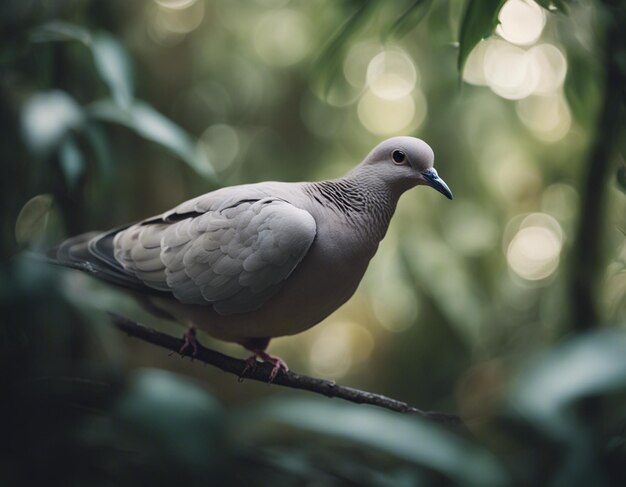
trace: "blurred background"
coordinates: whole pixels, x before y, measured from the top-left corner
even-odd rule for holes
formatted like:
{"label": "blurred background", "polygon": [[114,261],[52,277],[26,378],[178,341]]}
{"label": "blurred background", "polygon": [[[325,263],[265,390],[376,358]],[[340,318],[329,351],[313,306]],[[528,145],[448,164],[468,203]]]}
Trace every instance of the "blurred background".
{"label": "blurred background", "polygon": [[[618,26],[626,19],[621,2],[537,1],[450,1],[144,0],[126,2],[9,0],[0,5],[1,193],[0,355],[4,443],[0,448],[0,473],[11,486],[44,481],[66,485],[198,484],[202,485],[623,485],[626,365],[624,232],[626,221],[623,120],[626,41]],[[79,272],[54,269],[25,257],[21,250],[44,251],[69,235],[114,227],[160,213],[189,198],[223,186],[269,180],[298,181],[336,178],[354,166],[381,140],[399,134],[421,137],[435,149],[437,171],[454,191],[454,202],[424,187],[403,195],[388,233],[354,298],[324,322],[301,335],[272,340],[269,351],[285,359],[292,370],[398,398],[422,409],[460,413],[468,427],[461,432],[365,406],[352,405],[236,378],[117,332],[105,314],[111,310],[176,336],[184,329],[145,314],[131,299]],[[244,359],[244,349],[199,335],[204,345]]]}

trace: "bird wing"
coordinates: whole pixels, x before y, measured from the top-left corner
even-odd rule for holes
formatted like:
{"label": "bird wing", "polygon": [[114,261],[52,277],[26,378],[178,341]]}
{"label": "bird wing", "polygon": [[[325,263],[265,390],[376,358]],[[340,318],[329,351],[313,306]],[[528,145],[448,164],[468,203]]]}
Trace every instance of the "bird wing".
{"label": "bird wing", "polygon": [[218,313],[224,315],[248,312],[258,309],[278,291],[283,283],[305,256],[316,235],[316,224],[311,214],[283,200],[255,190],[244,191],[245,198],[234,196],[223,189],[184,203],[172,211],[122,230],[112,236],[114,257],[126,273],[130,274],[154,291],[169,292],[182,303],[206,305],[211,304]]}

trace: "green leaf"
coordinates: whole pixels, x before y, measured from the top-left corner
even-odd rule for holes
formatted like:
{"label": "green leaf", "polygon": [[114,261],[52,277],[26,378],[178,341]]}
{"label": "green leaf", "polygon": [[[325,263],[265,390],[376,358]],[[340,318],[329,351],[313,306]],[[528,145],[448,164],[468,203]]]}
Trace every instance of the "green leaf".
{"label": "green leaf", "polygon": [[602,97],[600,82],[602,70],[598,63],[597,59],[590,56],[584,51],[573,48],[567,50],[567,57],[568,67],[566,77],[564,84],[564,90],[568,103],[576,120],[584,126],[588,126],[595,121],[593,115],[595,113]]}
{"label": "green leaf", "polygon": [[39,155],[45,155],[55,148],[71,129],[78,128],[83,124],[84,118],[82,109],[73,98],[63,91],[59,90],[55,90],[34,94],[22,105],[20,116],[23,136],[30,150]]}
{"label": "green leaf", "polygon": [[83,174],[85,167],[85,161],[82,153],[72,137],[67,137],[61,145],[59,155],[60,164],[68,187],[72,190],[76,188],[79,178]]}
{"label": "green leaf", "polygon": [[433,0],[415,0],[407,10],[400,15],[389,29],[387,33],[384,37],[399,38],[407,34],[411,30],[415,28],[425,17],[429,11]]}
{"label": "green leaf", "polygon": [[613,329],[595,332],[570,340],[537,360],[521,375],[511,396],[511,401],[515,409],[558,436],[568,435],[571,431],[572,418],[568,415],[567,406],[584,397],[626,388],[626,333]]}
{"label": "green leaf", "polygon": [[59,21],[53,21],[31,31],[31,41],[36,42],[65,41],[79,41],[91,50],[95,67],[102,80],[107,84],[114,100],[124,108],[128,107],[133,97],[133,85],[129,58],[124,46],[111,35],[103,32],[94,35],[84,28],[70,23]]}
{"label": "green leaf", "polygon": [[197,172],[206,178],[213,178],[215,173],[205,153],[200,145],[195,143],[184,130],[150,106],[145,103],[136,101],[127,109],[122,108],[111,100],[101,100],[90,105],[87,110],[90,116],[99,120],[121,124],[133,130],[138,134],[146,139],[157,143],[165,147],[182,159]]}
{"label": "green leaf", "polygon": [[43,42],[75,40],[80,42],[88,46],[91,44],[92,38],[91,33],[82,27],[68,22],[60,21],[52,21],[36,28],[31,31],[30,38],[32,42]]}
{"label": "green leaf", "polygon": [[327,97],[334,81],[340,70],[349,41],[368,21],[379,3],[371,0],[361,0],[359,7],[337,31],[333,35],[323,49],[320,55],[314,65],[313,72],[322,94]]}
{"label": "green leaf", "polygon": [[123,46],[111,35],[104,33],[100,33],[95,36],[91,45],[95,66],[101,77],[108,85],[114,100],[121,106],[125,108],[129,107],[133,97],[133,86],[131,74],[130,63],[127,53]]}
{"label": "green leaf", "polygon": [[20,211],[17,218],[15,228],[15,237],[17,242],[20,246],[28,244],[40,238],[44,235],[48,221],[53,199],[52,195],[48,194],[42,194],[34,197],[28,201]]}
{"label": "green leaf", "polygon": [[226,432],[223,409],[211,395],[187,378],[170,372],[156,369],[140,369],[131,376],[127,392],[120,398],[115,408],[118,415],[144,438],[149,439],[154,445],[167,449],[173,463],[195,471],[204,469],[212,463],[218,464],[226,450],[224,445]]}
{"label": "green leaf", "polygon": [[[460,485],[484,487],[506,485],[507,475],[502,468],[489,453],[471,445],[455,435],[419,418],[397,414],[371,407],[343,403],[331,402],[326,399],[290,399],[282,397],[264,403],[262,407],[256,406],[254,411],[242,416],[242,421],[252,419],[256,422],[278,423],[289,427],[350,442],[367,450],[371,449],[380,451],[398,459],[417,465],[425,466],[456,480]],[[244,426],[247,430],[249,425]]]}
{"label": "green leaf", "polygon": [[477,45],[479,41],[493,34],[498,23],[498,14],[506,0],[468,0],[463,18],[461,24],[459,40],[459,48],[458,67],[459,75],[462,75],[464,65],[472,49]]}

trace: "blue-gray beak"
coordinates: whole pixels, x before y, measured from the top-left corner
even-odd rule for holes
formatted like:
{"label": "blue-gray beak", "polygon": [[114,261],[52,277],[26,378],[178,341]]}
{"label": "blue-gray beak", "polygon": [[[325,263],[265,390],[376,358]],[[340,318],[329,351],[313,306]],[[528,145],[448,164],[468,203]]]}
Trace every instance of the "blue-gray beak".
{"label": "blue-gray beak", "polygon": [[433,168],[431,168],[426,170],[421,173],[424,178],[428,183],[433,188],[451,200],[453,199],[453,195],[451,191],[445,182],[438,176],[437,171]]}

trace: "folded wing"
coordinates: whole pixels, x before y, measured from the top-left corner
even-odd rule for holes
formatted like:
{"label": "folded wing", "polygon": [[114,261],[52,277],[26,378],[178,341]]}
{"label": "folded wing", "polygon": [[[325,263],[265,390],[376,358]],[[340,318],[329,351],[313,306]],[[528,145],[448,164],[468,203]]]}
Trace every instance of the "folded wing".
{"label": "folded wing", "polygon": [[213,306],[222,315],[250,312],[259,308],[276,293],[306,255],[315,237],[316,231],[315,221],[309,213],[279,198],[254,196],[243,198],[229,198],[226,205],[207,204],[203,207],[200,200],[193,200],[162,216],[131,226],[116,233],[101,235],[101,242],[92,241],[89,247],[107,249],[106,238],[112,245],[113,256],[123,271],[156,292],[167,292],[183,303]]}

